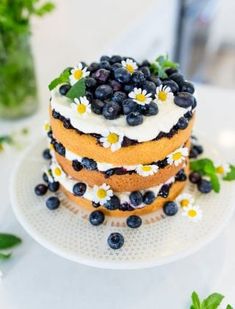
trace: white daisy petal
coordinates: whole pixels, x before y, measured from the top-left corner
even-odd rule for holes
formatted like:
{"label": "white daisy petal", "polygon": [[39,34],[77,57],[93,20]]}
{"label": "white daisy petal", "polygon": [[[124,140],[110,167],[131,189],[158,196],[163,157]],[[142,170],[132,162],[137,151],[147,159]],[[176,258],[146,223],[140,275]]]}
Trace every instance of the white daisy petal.
{"label": "white daisy petal", "polygon": [[182,193],[184,194],[179,195],[176,200],[176,202],[180,208],[183,207],[183,208],[185,207],[189,207],[193,205],[194,203],[194,199],[192,195],[187,193]]}
{"label": "white daisy petal", "polygon": [[137,103],[141,105],[149,104],[151,101],[151,94],[147,93],[147,91],[145,90],[140,89],[142,88],[134,88],[134,90],[133,91],[129,93],[129,97],[131,98]]}
{"label": "white daisy petal", "polygon": [[103,137],[100,138],[100,141],[104,148],[110,148],[112,152],[119,150],[121,148],[124,135],[116,129],[114,128],[110,128],[110,130],[104,132]]}
{"label": "white daisy petal", "polygon": [[102,205],[104,205],[109,199],[110,201],[111,196],[113,196],[113,192],[107,184],[103,184],[100,186],[94,186],[93,191],[93,198],[94,202],[99,203]]}
{"label": "white daisy petal", "polygon": [[159,169],[158,166],[153,164],[154,165],[138,165],[136,168],[136,172],[140,175],[144,177],[150,176],[153,175],[158,172]]}
{"label": "white daisy petal", "polygon": [[217,175],[218,174],[223,177],[223,176],[227,175],[227,174],[230,170],[230,165],[226,163],[220,163],[216,162],[215,165]]}
{"label": "white daisy petal", "polygon": [[83,78],[84,78],[90,74],[89,70],[88,72],[86,67],[83,68],[83,67],[81,63],[78,64],[78,65],[74,67],[71,71],[71,75],[69,77],[71,85],[73,85],[78,81]]}
{"label": "white daisy petal", "polygon": [[159,103],[169,103],[173,101],[173,97],[174,97],[173,93],[172,93],[170,88],[167,86],[159,85],[161,86],[157,87],[155,96],[156,98],[156,102]]}
{"label": "white daisy petal", "polygon": [[177,166],[179,165],[186,160],[187,155],[188,157],[189,152],[187,147],[183,147],[179,148],[175,151],[169,155],[167,157],[167,163],[171,165],[174,163],[175,166]]}
{"label": "white daisy petal", "polygon": [[197,222],[201,220],[202,218],[202,211],[199,206],[190,206],[188,207],[184,207],[183,209],[182,216],[183,216],[187,217],[190,221],[195,222]]}

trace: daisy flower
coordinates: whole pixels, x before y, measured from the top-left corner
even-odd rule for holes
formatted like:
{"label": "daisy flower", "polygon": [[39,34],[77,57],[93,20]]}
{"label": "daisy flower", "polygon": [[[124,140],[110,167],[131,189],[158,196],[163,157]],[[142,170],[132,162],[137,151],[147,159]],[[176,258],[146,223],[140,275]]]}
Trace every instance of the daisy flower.
{"label": "daisy flower", "polygon": [[194,201],[193,196],[187,193],[182,193],[184,194],[179,195],[176,200],[176,202],[178,205],[178,206],[183,208],[187,207],[191,207],[194,203]]}
{"label": "daisy flower", "polygon": [[102,143],[103,147],[107,148],[111,148],[112,153],[113,152],[116,151],[121,148],[122,143],[123,139],[123,134],[119,132],[119,131],[114,128],[111,128],[111,129],[104,133],[103,135],[104,136],[100,138],[100,142]]}
{"label": "daisy flower", "polygon": [[43,131],[47,134],[51,129],[50,123],[49,122],[45,122],[43,125]]}
{"label": "daisy flower", "polygon": [[78,81],[83,78],[84,78],[90,74],[86,67],[83,68],[83,67],[82,63],[79,63],[78,65],[74,67],[71,71],[71,74],[69,78],[70,80],[71,85],[73,85]]}
{"label": "daisy flower", "polygon": [[154,165],[138,165],[136,168],[136,172],[140,175],[144,177],[150,176],[153,175],[158,172],[159,169],[158,166],[153,164]]}
{"label": "daisy flower", "polygon": [[133,91],[129,93],[129,97],[131,98],[137,103],[141,105],[149,104],[151,101],[152,100],[151,95],[149,92],[148,94],[146,90],[142,90],[141,88],[134,88],[134,90]]}
{"label": "daisy flower", "polygon": [[86,117],[88,113],[91,113],[91,106],[87,98],[84,96],[85,97],[75,98],[73,103],[71,103],[71,107],[76,113],[78,115],[81,117]]}
{"label": "daisy flower", "polygon": [[94,195],[93,197],[93,201],[96,203],[101,203],[99,204],[103,205],[113,196],[113,192],[110,188],[110,186],[106,184],[102,184],[101,186],[94,186],[93,191]]}
{"label": "daisy flower", "polygon": [[160,85],[161,86],[157,87],[155,96],[156,98],[156,102],[159,103],[167,103],[172,101],[173,100],[173,96],[174,96],[170,88],[171,87]]}
{"label": "daisy flower", "polygon": [[124,68],[130,73],[132,74],[137,68],[137,63],[135,62],[131,59],[127,58],[127,59],[122,61],[121,63]]}
{"label": "daisy flower", "polygon": [[65,174],[61,168],[58,164],[53,164],[51,167],[51,171],[53,176],[55,180],[58,180],[62,178],[65,178]]}
{"label": "daisy flower", "polygon": [[188,156],[189,152],[187,147],[182,147],[178,149],[172,153],[168,156],[167,157],[167,163],[171,165],[174,164],[176,166],[177,166],[183,162],[183,160],[184,162],[187,156]]}
{"label": "daisy flower", "polygon": [[225,163],[219,164],[220,163],[215,164],[216,172],[216,173],[222,176],[224,176],[230,171],[230,167],[229,164]]}
{"label": "daisy flower", "polygon": [[198,207],[200,206],[190,206],[188,207],[184,207],[183,209],[182,216],[188,217],[190,221],[195,222],[197,222],[201,220],[202,216],[202,210]]}

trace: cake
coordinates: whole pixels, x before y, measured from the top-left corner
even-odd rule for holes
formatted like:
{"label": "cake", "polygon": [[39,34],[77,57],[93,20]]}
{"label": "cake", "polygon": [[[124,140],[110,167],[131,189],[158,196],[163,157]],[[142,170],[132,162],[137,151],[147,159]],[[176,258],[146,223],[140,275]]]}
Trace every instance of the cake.
{"label": "cake", "polygon": [[49,123],[45,126],[49,140],[50,153],[52,157],[50,167],[46,174],[47,179],[62,191],[67,198],[91,213],[98,210],[107,216],[124,217],[145,215],[160,209],[167,215],[172,215],[176,212],[171,204],[183,190],[186,184],[189,171],[189,159],[190,139],[194,123],[196,102],[193,85],[184,79],[178,70],[178,65],[171,61],[165,56],[161,56],[152,63],[145,61],[138,63],[134,58],[115,55],[101,57],[99,62],[94,62],[88,65],[81,61],[77,66],[65,69],[50,85],[51,94],[49,110]]}

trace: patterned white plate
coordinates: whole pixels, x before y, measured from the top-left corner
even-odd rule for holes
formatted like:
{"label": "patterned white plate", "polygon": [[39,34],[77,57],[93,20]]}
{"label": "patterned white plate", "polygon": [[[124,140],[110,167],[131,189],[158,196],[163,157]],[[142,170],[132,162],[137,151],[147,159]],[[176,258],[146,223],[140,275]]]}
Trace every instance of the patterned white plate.
{"label": "patterned white plate", "polygon": [[[40,140],[26,151],[19,162],[11,181],[11,201],[16,216],[24,228],[35,240],[48,249],[65,258],[84,264],[96,267],[115,269],[133,269],[150,267],[169,263],[189,255],[199,250],[218,235],[227,223],[233,212],[235,196],[234,184],[223,182],[220,194],[212,193],[205,195],[200,194],[189,184],[186,190],[194,195],[196,202],[201,208],[203,212],[202,220],[196,223],[190,222],[188,218],[182,216],[182,209],[176,216],[160,219],[163,215],[160,211],[144,217],[142,226],[135,230],[126,227],[124,219],[114,219],[106,218],[104,225],[97,227],[91,226],[88,221],[88,214],[70,202],[59,192],[62,206],[55,211],[49,211],[45,205],[45,200],[50,194],[43,197],[37,197],[34,193],[34,186],[42,181],[42,169],[47,165],[41,154],[46,145],[46,141]],[[119,250],[113,250],[108,247],[107,240],[110,233],[118,231],[125,237],[125,245]],[[209,151],[211,157],[213,151]]]}

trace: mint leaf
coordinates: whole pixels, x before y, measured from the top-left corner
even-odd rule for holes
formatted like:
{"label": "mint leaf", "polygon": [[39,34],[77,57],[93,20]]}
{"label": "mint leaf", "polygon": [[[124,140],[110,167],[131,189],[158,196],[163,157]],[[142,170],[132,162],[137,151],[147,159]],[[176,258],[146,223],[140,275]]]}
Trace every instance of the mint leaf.
{"label": "mint leaf", "polygon": [[197,172],[201,172],[205,174],[209,174],[214,173],[216,172],[214,164],[212,160],[208,158],[203,158],[205,159],[194,160],[190,162],[190,169],[193,171]]}
{"label": "mint leaf", "polygon": [[22,242],[20,238],[14,235],[10,234],[6,234],[0,233],[0,249],[6,249],[11,248],[21,243]]}
{"label": "mint leaf", "polygon": [[42,16],[46,14],[47,13],[49,13],[54,10],[55,6],[53,3],[49,2],[48,2],[44,4],[40,7],[36,9],[34,9],[34,14],[41,17]]}
{"label": "mint leaf", "polygon": [[79,98],[80,97],[85,96],[85,82],[84,78],[82,78],[73,85],[68,92],[67,91],[66,97],[71,98],[69,99],[74,100],[75,98]]}
{"label": "mint leaf", "polygon": [[64,83],[68,83],[69,81],[70,72],[70,68],[65,69],[62,73],[61,73],[59,77],[56,78],[50,83],[48,87],[50,91],[54,89],[54,88],[60,84]]}
{"label": "mint leaf", "polygon": [[157,58],[156,58],[155,62],[154,62],[150,65],[150,69],[152,73],[157,75],[161,78],[165,78],[168,77],[165,71],[170,68],[176,69],[179,66],[178,63],[172,62],[174,61],[169,60],[168,55],[162,55]]}
{"label": "mint leaf", "polygon": [[231,181],[235,180],[235,166],[231,165],[230,166],[230,170],[225,176],[223,179],[227,181]]}
{"label": "mint leaf", "polygon": [[209,175],[212,187],[215,192],[218,193],[220,192],[220,184],[218,176],[215,174],[211,174]]}
{"label": "mint leaf", "polygon": [[193,305],[193,309],[200,309],[200,300],[198,294],[194,291],[191,296]]}
{"label": "mint leaf", "polygon": [[0,251],[0,260],[5,260],[10,258],[12,254],[10,253],[1,253]]}
{"label": "mint leaf", "polygon": [[203,301],[201,305],[201,309],[214,309],[218,308],[222,301],[224,297],[224,296],[218,293],[213,293],[204,300]]}

